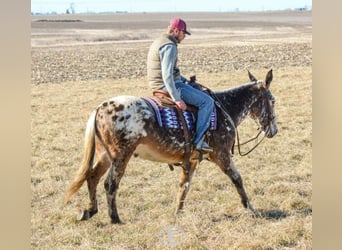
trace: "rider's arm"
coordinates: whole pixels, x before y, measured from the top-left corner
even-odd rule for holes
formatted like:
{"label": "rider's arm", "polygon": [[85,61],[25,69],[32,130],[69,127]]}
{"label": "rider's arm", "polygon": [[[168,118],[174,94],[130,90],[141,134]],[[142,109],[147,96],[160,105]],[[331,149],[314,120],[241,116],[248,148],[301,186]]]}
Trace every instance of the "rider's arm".
{"label": "rider's arm", "polygon": [[176,89],[174,81],[173,73],[174,71],[175,61],[177,57],[177,48],[173,45],[169,44],[171,45],[166,45],[160,49],[159,53],[160,55],[161,66],[162,72],[162,77],[166,88],[171,97],[174,101],[181,100],[180,92]]}

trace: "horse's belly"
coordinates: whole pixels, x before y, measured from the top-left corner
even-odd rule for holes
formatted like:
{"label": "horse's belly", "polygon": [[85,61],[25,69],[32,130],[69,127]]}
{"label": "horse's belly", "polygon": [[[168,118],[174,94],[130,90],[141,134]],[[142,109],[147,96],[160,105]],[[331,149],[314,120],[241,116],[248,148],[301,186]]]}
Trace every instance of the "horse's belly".
{"label": "horse's belly", "polygon": [[179,154],[162,151],[160,151],[156,148],[151,148],[153,147],[143,144],[139,144],[134,153],[135,155],[140,157],[140,158],[152,161],[167,163],[176,163],[182,161],[180,156]]}

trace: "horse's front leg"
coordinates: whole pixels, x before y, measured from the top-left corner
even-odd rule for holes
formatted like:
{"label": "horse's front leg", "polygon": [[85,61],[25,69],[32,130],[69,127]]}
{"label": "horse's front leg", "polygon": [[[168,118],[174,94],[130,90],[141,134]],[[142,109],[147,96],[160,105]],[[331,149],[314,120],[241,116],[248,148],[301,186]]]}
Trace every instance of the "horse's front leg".
{"label": "horse's front leg", "polygon": [[218,165],[219,165],[222,171],[227,175],[228,175],[235,186],[241,198],[241,201],[244,207],[247,208],[255,215],[255,211],[248,198],[244,188],[242,179],[240,174],[236,168],[230,155],[228,153],[226,157],[226,159],[222,161],[220,161]]}
{"label": "horse's front leg", "polygon": [[254,215],[255,213],[255,211],[248,198],[244,188],[242,179],[240,174],[235,167],[234,163],[233,162],[231,158],[230,161],[230,165],[225,171],[225,172],[231,179],[237,189],[238,192],[241,198],[241,201],[244,207],[250,209],[250,210]]}
{"label": "horse's front leg", "polygon": [[198,164],[198,161],[192,161],[190,164],[190,170],[188,174],[186,172],[184,168],[182,168],[180,176],[179,190],[176,203],[176,214],[177,214],[182,210],[184,206],[184,202],[187,194],[189,190],[192,177],[195,170]]}

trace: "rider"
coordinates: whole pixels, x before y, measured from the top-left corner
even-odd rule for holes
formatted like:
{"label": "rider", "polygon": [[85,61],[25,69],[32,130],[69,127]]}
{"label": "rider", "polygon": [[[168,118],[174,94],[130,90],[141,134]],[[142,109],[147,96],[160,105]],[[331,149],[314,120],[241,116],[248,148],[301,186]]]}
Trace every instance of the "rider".
{"label": "rider", "polygon": [[178,52],[177,45],[185,38],[186,34],[191,35],[186,28],[186,24],[181,18],[172,18],[168,27],[167,32],[153,42],[149,50],[147,61],[147,77],[151,88],[164,90],[168,92],[178,108],[184,111],[187,107],[186,103],[194,106],[198,108],[198,116],[196,124],[196,130],[194,142],[196,150],[207,152],[212,152],[213,150],[204,140],[204,135],[210,124],[210,116],[214,106],[214,100],[208,95],[192,87],[186,83],[187,80],[181,75],[178,67],[177,66]]}

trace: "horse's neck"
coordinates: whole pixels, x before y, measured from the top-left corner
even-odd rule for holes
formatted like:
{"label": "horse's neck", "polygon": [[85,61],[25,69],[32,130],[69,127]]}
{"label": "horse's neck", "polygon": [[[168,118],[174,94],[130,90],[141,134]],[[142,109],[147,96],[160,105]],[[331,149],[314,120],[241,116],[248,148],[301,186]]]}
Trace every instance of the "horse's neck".
{"label": "horse's neck", "polygon": [[258,97],[258,93],[256,89],[257,88],[253,88],[253,83],[242,85],[238,87],[219,92],[215,92],[216,96],[218,97],[220,101],[231,117],[235,124],[235,126],[238,126],[248,114],[252,105],[256,101]]}

